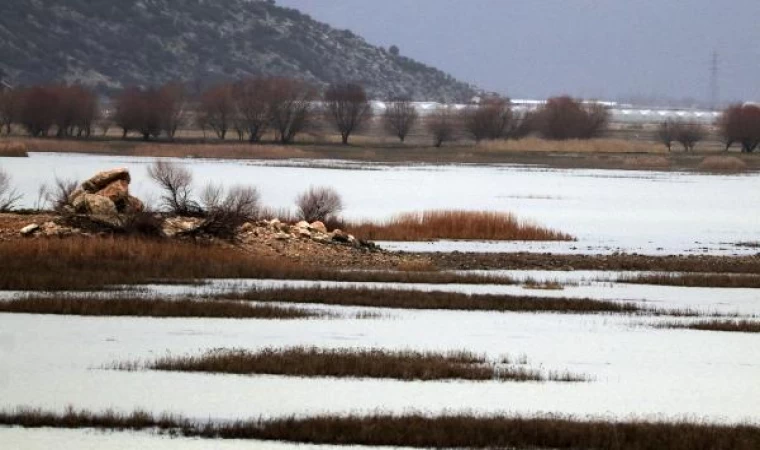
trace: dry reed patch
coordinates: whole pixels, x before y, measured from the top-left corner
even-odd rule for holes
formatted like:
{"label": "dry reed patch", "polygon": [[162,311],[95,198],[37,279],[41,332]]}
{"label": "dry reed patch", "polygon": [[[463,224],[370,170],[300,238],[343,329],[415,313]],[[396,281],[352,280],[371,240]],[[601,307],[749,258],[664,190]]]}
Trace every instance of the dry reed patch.
{"label": "dry reed patch", "polygon": [[671,162],[665,156],[637,156],[633,157],[626,157],[623,162],[623,167],[630,169],[639,169],[664,170],[670,168]]}
{"label": "dry reed patch", "polygon": [[545,297],[457,293],[436,291],[411,291],[396,289],[310,287],[306,288],[261,289],[221,294],[216,298],[265,302],[293,303],[372,307],[396,309],[488,311],[509,312],[534,312],[580,314],[610,313],[615,314],[665,315],[689,317],[704,315],[696,311],[686,310],[664,310],[641,307],[633,303],[576,298],[549,298]]}
{"label": "dry reed patch", "polygon": [[27,146],[23,142],[13,141],[0,141],[0,157],[28,157]]}
{"label": "dry reed patch", "polygon": [[581,419],[570,416],[550,415],[529,417],[515,416],[484,416],[463,413],[432,416],[418,413],[361,415],[324,415],[309,417],[227,421],[218,423],[193,421],[179,416],[164,415],[156,416],[140,411],[125,415],[109,411],[98,413],[70,408],[61,414],[38,409],[19,408],[0,412],[0,425],[27,427],[92,428],[107,430],[158,430],[166,433],[213,439],[249,439],[285,441],[312,444],[395,446],[422,448],[530,448],[620,450],[693,450],[697,449],[724,450],[755,450],[760,447],[760,427],[748,424],[731,425],[689,421],[662,422],[634,420],[624,422],[594,419]]}
{"label": "dry reed patch", "polygon": [[719,320],[706,320],[690,323],[667,323],[658,325],[659,328],[682,329],[709,331],[731,332],[754,333],[760,333],[760,322],[748,320]]}
{"label": "dry reed patch", "polygon": [[27,297],[0,302],[0,313],[12,313],[89,316],[122,316],[168,318],[223,318],[246,319],[300,319],[330,316],[325,313],[321,313],[300,308],[284,307],[272,305],[253,305],[232,301],[207,301],[188,299],[165,300],[154,298],[93,296],[84,296],[80,297]]}
{"label": "dry reed patch", "polygon": [[720,172],[740,172],[745,171],[748,167],[744,161],[734,156],[708,156],[702,160],[698,166],[698,170]]}
{"label": "dry reed patch", "polygon": [[[589,377],[568,372],[543,372],[523,367],[499,364],[489,360],[485,356],[465,351],[453,351],[447,353],[385,350],[379,349],[322,349],[314,347],[296,347],[284,349],[268,348],[254,352],[240,349],[228,350],[213,350],[198,356],[165,356],[142,366],[150,370],[217,373],[246,375],[259,374],[305,377],[326,377],[392,379],[408,381],[461,380],[484,381],[488,380],[507,381],[547,381],[574,382],[589,381]],[[140,368],[139,363],[117,364],[112,368],[130,370]]]}
{"label": "dry reed patch", "polygon": [[623,276],[618,281],[622,283],[660,285],[686,287],[705,287],[728,288],[760,288],[760,275],[740,274],[710,273],[699,273],[679,274],[676,273],[672,274],[639,274],[632,276]]}
{"label": "dry reed patch", "polygon": [[474,147],[474,151],[491,152],[545,152],[570,153],[665,153],[664,147],[653,142],[634,140],[599,138],[583,140],[576,139],[564,140],[549,140],[533,137],[530,137],[518,140],[500,140],[483,142]]}
{"label": "dry reed patch", "polygon": [[517,240],[537,240],[568,241],[574,239],[571,235],[543,227],[530,222],[518,220],[515,215],[508,213],[481,211],[431,210],[420,212],[400,214],[383,223],[361,222],[347,224],[348,231],[361,239],[401,241],[415,241],[437,239]]}
{"label": "dry reed patch", "polygon": [[73,237],[64,239],[56,238],[0,241],[0,259],[2,266],[0,273],[0,290],[93,290],[119,284],[136,284],[152,282],[156,280],[176,281],[191,281],[208,278],[236,278],[303,279],[333,281],[364,281],[414,283],[471,283],[511,284],[511,280],[495,277],[442,272],[384,271],[350,272],[320,268],[275,257],[260,257],[230,246],[128,237],[108,237],[100,238]]}

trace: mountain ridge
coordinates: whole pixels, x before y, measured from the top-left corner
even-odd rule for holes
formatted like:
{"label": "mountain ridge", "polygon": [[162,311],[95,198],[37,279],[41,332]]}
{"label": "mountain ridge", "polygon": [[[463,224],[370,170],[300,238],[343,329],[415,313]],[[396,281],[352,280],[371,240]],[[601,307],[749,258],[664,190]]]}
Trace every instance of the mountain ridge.
{"label": "mountain ridge", "polygon": [[277,6],[273,0],[143,0],[112,1],[76,0],[5,0],[4,10],[0,17],[0,69],[8,74],[11,81],[23,84],[42,83],[55,81],[78,82],[95,87],[100,91],[111,91],[129,85],[157,85],[176,79],[205,85],[250,76],[283,76],[300,78],[321,87],[334,82],[361,82],[373,98],[382,99],[399,96],[428,101],[466,101],[477,93],[477,88],[457,80],[442,71],[368,43],[350,31],[335,29],[293,9]]}

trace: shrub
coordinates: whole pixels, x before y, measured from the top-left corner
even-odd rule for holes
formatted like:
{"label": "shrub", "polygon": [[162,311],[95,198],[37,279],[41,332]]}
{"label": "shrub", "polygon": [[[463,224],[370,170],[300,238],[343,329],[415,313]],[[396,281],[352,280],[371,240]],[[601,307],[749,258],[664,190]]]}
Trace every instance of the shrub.
{"label": "shrub", "polygon": [[730,156],[709,156],[702,160],[699,165],[699,169],[709,171],[740,172],[747,169],[747,165],[745,162],[738,158]]}
{"label": "shrub", "polygon": [[5,170],[0,167],[0,212],[6,212],[12,210],[21,198],[21,195],[11,186],[11,177]]}
{"label": "shrub", "polygon": [[70,205],[70,200],[72,193],[78,188],[78,183],[76,180],[56,178],[52,187],[45,185],[42,188],[46,202],[50,205],[55,212],[63,212],[66,206]]}
{"label": "shrub", "polygon": [[508,136],[513,120],[513,116],[509,99],[498,98],[485,98],[478,105],[470,106],[462,110],[462,117],[464,129],[477,143],[484,139],[498,139]]}
{"label": "shrub", "polygon": [[174,163],[162,160],[156,160],[148,169],[148,175],[152,179],[160,186],[164,193],[160,198],[165,208],[176,214],[189,214],[194,215],[200,213],[200,207],[192,198],[192,184],[193,176],[189,169],[180,166]]}
{"label": "shrub", "polygon": [[257,217],[260,209],[260,195],[256,187],[242,186],[234,186],[226,191],[220,185],[208,184],[201,195],[201,205],[207,218],[198,230],[219,237],[230,238],[235,236],[236,229],[246,221]]}
{"label": "shrub", "polygon": [[386,104],[386,109],[383,116],[383,122],[386,130],[399,138],[402,143],[417,121],[420,116],[409,98],[399,98]]}
{"label": "shrub", "polygon": [[740,143],[742,147],[742,152],[753,152],[760,143],[760,106],[749,104],[744,105],[733,105],[725,110],[718,121],[718,125],[726,143],[726,151],[736,142]]}
{"label": "shrub", "polygon": [[426,127],[433,138],[435,147],[440,147],[445,142],[450,141],[455,139],[457,127],[457,117],[452,107],[448,105],[442,105],[426,118]]}
{"label": "shrub", "polygon": [[341,212],[343,208],[343,203],[341,197],[337,191],[329,187],[310,187],[307,191],[299,195],[296,200],[297,214],[299,218],[310,222],[317,221],[326,221],[332,218]]}

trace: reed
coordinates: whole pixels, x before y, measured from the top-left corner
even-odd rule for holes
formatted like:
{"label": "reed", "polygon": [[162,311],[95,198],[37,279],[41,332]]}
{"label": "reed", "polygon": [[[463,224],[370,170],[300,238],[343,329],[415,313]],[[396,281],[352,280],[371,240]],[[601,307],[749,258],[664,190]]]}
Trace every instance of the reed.
{"label": "reed", "polygon": [[674,286],[687,287],[708,287],[731,288],[760,288],[760,275],[742,274],[712,273],[690,273],[686,274],[670,273],[664,274],[638,274],[634,276],[623,276],[618,281],[624,283]]}
{"label": "reed", "polygon": [[515,214],[487,211],[435,210],[400,214],[384,222],[355,222],[346,224],[348,231],[361,239],[371,240],[412,241],[443,239],[503,240],[535,240],[568,241],[574,239],[571,235],[517,219]]}
{"label": "reed", "polygon": [[685,329],[707,331],[732,332],[749,333],[760,333],[760,322],[749,320],[721,320],[715,319],[713,320],[705,320],[689,323],[666,323],[658,326],[662,328],[681,329]]}

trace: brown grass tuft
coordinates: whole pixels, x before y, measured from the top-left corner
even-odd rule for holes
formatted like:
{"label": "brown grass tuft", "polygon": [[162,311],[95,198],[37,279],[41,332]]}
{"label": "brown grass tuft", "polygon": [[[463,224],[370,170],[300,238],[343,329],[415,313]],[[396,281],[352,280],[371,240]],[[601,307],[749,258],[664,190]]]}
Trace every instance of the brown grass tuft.
{"label": "brown grass tuft", "polygon": [[699,170],[721,172],[742,172],[748,168],[747,164],[742,160],[733,156],[708,156],[701,161],[698,167]]}
{"label": "brown grass tuft", "polygon": [[732,332],[755,333],[760,333],[760,322],[748,320],[719,320],[707,320],[691,323],[668,323],[658,326],[662,328],[685,329],[709,331]]}
{"label": "brown grass tuft", "polygon": [[437,239],[519,240],[574,240],[572,236],[531,223],[518,220],[513,214],[487,211],[431,210],[421,212],[401,214],[383,223],[364,222],[360,223],[349,223],[347,227],[349,232],[362,239],[374,240],[413,241]]}
{"label": "brown grass tuft", "polygon": [[760,288],[760,275],[750,274],[703,273],[680,274],[675,273],[671,274],[640,274],[621,277],[618,281],[622,283],[677,286],[686,287],[709,287],[732,288]]}
{"label": "brown grass tuft", "polygon": [[[165,356],[143,366],[150,370],[239,374],[261,374],[303,377],[379,378],[412,381],[452,380],[549,381],[572,382],[589,381],[588,377],[567,372],[553,372],[543,373],[537,370],[494,363],[484,356],[465,351],[455,351],[446,353],[405,351],[391,351],[379,349],[327,349],[296,347],[285,349],[268,348],[254,352],[240,349],[230,350],[213,350],[198,356]],[[135,370],[139,364],[116,364],[115,369]]]}
{"label": "brown grass tuft", "polygon": [[164,300],[155,298],[86,296],[82,297],[29,297],[0,302],[0,313],[14,313],[87,316],[123,316],[169,318],[224,318],[247,319],[297,319],[319,317],[327,315],[300,308],[287,308],[271,305],[253,305],[232,301],[205,301],[189,299]]}
{"label": "brown grass tuft", "polygon": [[207,278],[246,278],[301,279],[336,281],[365,281],[415,283],[477,283],[512,284],[511,280],[498,277],[437,272],[420,272],[344,271],[316,268],[306,263],[300,264],[279,258],[252,255],[236,248],[217,245],[132,237],[78,238],[80,237],[0,241],[0,259],[2,266],[0,273],[0,290],[84,290],[101,289],[110,285],[147,283],[155,280],[190,281]]}
{"label": "brown grass tuft", "polygon": [[665,156],[635,156],[633,157],[626,157],[623,162],[624,168],[635,169],[644,169],[661,170],[670,168],[671,163]]}
{"label": "brown grass tuft", "polygon": [[544,152],[567,153],[665,153],[664,147],[653,142],[633,140],[605,138],[560,140],[548,140],[535,137],[530,137],[518,140],[501,140],[482,142],[475,148],[480,151],[497,152]]}
{"label": "brown grass tuft", "polygon": [[689,421],[660,422],[639,420],[620,422],[605,420],[581,420],[571,416],[551,415],[529,417],[513,416],[481,416],[470,414],[450,414],[434,417],[420,413],[334,416],[291,417],[217,423],[211,422],[201,423],[180,417],[167,415],[157,416],[138,411],[126,416],[109,411],[99,414],[70,408],[61,414],[35,409],[20,408],[12,411],[0,411],[0,425],[29,427],[92,428],[112,430],[143,430],[156,429],[185,436],[215,439],[248,439],[286,441],[310,444],[321,444],[412,447],[419,448],[520,448],[626,450],[692,450],[699,449],[722,450],[755,450],[760,447],[760,427],[748,424],[728,425]]}
{"label": "brown grass tuft", "polygon": [[390,308],[398,309],[491,311],[508,312],[536,312],[582,314],[607,313],[652,315],[693,316],[705,315],[691,310],[662,310],[640,307],[633,303],[585,299],[481,294],[475,295],[461,293],[434,291],[429,292],[394,289],[354,288],[332,288],[313,287],[309,288],[254,289],[243,292],[219,294],[217,298],[266,302],[278,302]]}
{"label": "brown grass tuft", "polygon": [[0,157],[27,157],[27,145],[22,142],[14,141],[0,141]]}

